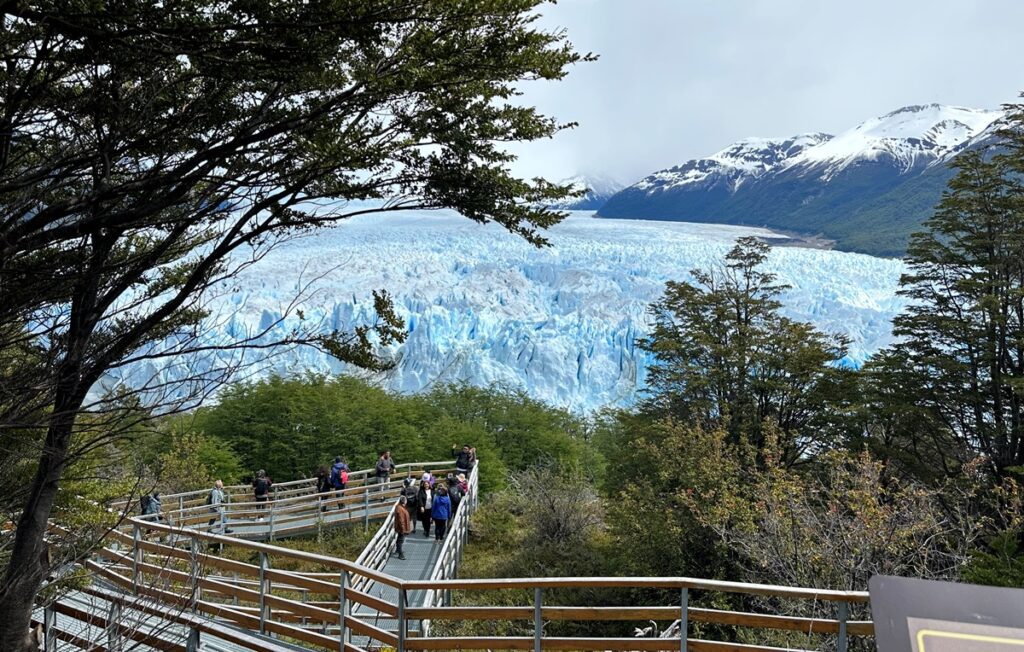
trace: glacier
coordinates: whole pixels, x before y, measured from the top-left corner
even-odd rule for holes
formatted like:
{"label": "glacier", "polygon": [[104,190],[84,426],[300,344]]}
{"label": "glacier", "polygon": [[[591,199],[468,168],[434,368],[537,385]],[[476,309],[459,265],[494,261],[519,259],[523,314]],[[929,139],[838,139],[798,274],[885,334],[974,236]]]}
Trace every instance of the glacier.
{"label": "glacier", "polygon": [[[341,331],[374,320],[372,290],[389,290],[408,331],[407,341],[386,351],[397,362],[392,370],[377,374],[361,373],[314,349],[299,346],[248,359],[250,376],[312,372],[360,374],[388,389],[415,393],[438,383],[463,382],[523,389],[535,398],[582,413],[633,403],[643,389],[650,358],[635,343],[649,328],[648,305],[660,297],[666,281],[690,279],[689,270],[719,265],[737,237],[754,234],[777,241],[786,237],[764,229],[724,225],[596,218],[592,212],[575,211],[546,233],[551,246],[538,249],[494,224],[479,224],[449,211],[409,211],[395,214],[358,216],[311,236],[284,243],[207,298],[213,312],[199,331],[204,341],[223,344],[268,328],[265,342],[299,328]],[[899,260],[810,248],[774,246],[765,266],[791,287],[782,297],[786,315],[813,323],[824,331],[844,333],[852,339],[846,364],[858,365],[892,341],[891,320],[905,304],[895,291],[905,264]],[[181,364],[168,360],[122,367],[104,383],[138,385],[143,378],[169,379],[182,372]],[[209,359],[198,366],[216,366]]]}

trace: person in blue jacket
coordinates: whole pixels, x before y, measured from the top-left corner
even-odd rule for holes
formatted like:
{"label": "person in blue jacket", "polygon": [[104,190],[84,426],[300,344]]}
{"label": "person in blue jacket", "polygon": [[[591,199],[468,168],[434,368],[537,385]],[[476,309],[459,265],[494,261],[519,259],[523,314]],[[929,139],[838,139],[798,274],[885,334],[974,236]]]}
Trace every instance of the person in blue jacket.
{"label": "person in blue jacket", "polygon": [[435,527],[435,543],[443,542],[447,527],[447,523],[452,514],[452,505],[446,488],[442,483],[438,483],[435,495],[432,504],[432,517]]}

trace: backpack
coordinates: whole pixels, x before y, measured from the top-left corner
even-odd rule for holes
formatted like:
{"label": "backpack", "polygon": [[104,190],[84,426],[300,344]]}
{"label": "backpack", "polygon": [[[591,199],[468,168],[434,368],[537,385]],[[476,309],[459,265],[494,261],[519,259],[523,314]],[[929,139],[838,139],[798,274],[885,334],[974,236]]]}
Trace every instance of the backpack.
{"label": "backpack", "polygon": [[348,483],[349,473],[347,469],[346,470],[342,470],[340,474],[340,480],[343,485]]}
{"label": "backpack", "polygon": [[343,481],[341,476],[337,468],[332,468],[330,475],[329,482],[332,487],[339,488]]}
{"label": "backpack", "polygon": [[264,478],[258,478],[255,482],[254,486],[255,490],[255,494],[258,496],[262,496],[268,493],[270,484],[268,480]]}
{"label": "backpack", "polygon": [[141,514],[145,515],[150,512],[151,502],[151,497],[148,493],[140,498],[140,508]]}
{"label": "backpack", "polygon": [[214,490],[211,490],[208,494],[208,495],[205,502],[206,505],[213,505],[213,498]]}

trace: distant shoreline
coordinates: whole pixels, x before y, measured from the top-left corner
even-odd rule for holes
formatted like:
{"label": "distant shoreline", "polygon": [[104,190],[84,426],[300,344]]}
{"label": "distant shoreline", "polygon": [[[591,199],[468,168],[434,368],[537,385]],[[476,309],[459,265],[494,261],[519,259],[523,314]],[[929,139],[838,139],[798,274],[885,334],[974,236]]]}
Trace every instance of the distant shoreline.
{"label": "distant shoreline", "polygon": [[765,236],[756,236],[762,241],[773,247],[793,247],[823,250],[832,250],[836,244],[835,240],[829,239],[819,234],[813,235],[770,228],[769,230],[781,237]]}

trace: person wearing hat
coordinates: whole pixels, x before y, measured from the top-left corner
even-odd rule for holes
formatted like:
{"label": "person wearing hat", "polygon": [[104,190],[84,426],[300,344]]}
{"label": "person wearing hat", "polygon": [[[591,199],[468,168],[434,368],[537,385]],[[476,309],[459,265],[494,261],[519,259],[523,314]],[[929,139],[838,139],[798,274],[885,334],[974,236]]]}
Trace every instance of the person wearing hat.
{"label": "person wearing hat", "polygon": [[459,473],[456,477],[461,494],[464,496],[468,495],[469,491],[468,481],[465,474]]}
{"label": "person wearing hat", "polygon": [[454,474],[448,474],[446,481],[446,485],[447,493],[451,503],[451,512],[453,516],[455,514],[462,499],[462,491],[458,480]]}

